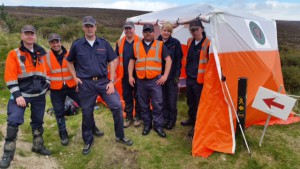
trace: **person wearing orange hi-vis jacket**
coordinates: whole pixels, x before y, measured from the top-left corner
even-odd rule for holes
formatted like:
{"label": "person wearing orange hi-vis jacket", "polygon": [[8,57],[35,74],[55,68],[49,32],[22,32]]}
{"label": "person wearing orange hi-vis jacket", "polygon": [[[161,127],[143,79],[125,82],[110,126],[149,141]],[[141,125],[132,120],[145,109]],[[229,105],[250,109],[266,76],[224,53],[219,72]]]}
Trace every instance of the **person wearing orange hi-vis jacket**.
{"label": "person wearing orange hi-vis jacket", "polygon": [[[142,112],[141,111],[142,118],[144,122],[144,127],[142,135],[148,135],[152,127],[152,120],[154,124],[154,129],[157,134],[161,137],[165,138],[166,134],[163,129],[163,117],[162,106],[163,102],[162,95],[162,86],[166,81],[168,77],[171,67],[172,61],[168,50],[163,44],[163,42],[154,39],[155,34],[153,25],[148,23],[143,26],[143,34],[144,38],[141,42],[135,43],[133,49],[130,60],[128,68],[129,78],[129,82],[131,86],[137,85],[138,100],[140,104]],[[163,58],[166,62],[165,69],[162,76],[162,62]],[[136,82],[133,76],[133,71],[135,67],[137,78]],[[153,109],[151,116],[150,105],[150,101]]]}
{"label": "person wearing orange hi-vis jacket", "polygon": [[44,132],[43,125],[43,121],[46,102],[45,95],[49,87],[50,81],[46,74],[46,64],[45,59],[46,51],[41,47],[35,43],[36,37],[36,29],[31,25],[24,25],[21,30],[21,40],[20,47],[10,51],[7,57],[4,78],[7,86],[11,94],[7,107],[7,133],[5,138],[4,153],[0,162],[0,168],[8,168],[12,159],[13,159],[16,148],[17,135],[19,128],[24,122],[24,116],[25,110],[30,104],[31,114],[31,125],[33,137],[33,144],[32,151],[44,155],[51,155],[50,151],[44,147],[43,132]]}
{"label": "person wearing orange hi-vis jacket", "polygon": [[188,135],[193,136],[194,127],[197,115],[197,111],[204,83],[204,77],[206,66],[208,62],[209,56],[209,52],[210,40],[207,38],[201,21],[197,19],[193,21],[189,24],[189,28],[190,32],[193,37],[188,39],[187,48],[188,53],[187,56],[187,60],[186,71],[187,77],[186,82],[187,86],[186,88],[187,102],[189,109],[188,111],[189,119],[181,122],[181,125],[186,126],[193,126]]}
{"label": "person wearing orange hi-vis jacket", "polygon": [[[122,77],[116,77],[122,79],[122,93],[125,104],[124,112],[126,113],[126,118],[124,122],[124,128],[130,127],[129,126],[133,123],[134,127],[138,127],[142,124],[141,117],[141,110],[138,102],[137,95],[137,86],[135,85],[134,87],[130,86],[128,79],[128,66],[130,58],[130,54],[134,43],[141,41],[141,38],[135,34],[135,30],[134,23],[130,21],[126,21],[128,22],[125,22],[123,28],[124,28],[125,36],[117,41],[116,48],[116,53],[118,57],[119,61],[118,69],[116,70],[120,72],[118,74]],[[135,118],[133,118],[133,110],[135,106]],[[136,75],[134,71],[133,76],[136,80]],[[134,103],[135,100],[135,105]]]}

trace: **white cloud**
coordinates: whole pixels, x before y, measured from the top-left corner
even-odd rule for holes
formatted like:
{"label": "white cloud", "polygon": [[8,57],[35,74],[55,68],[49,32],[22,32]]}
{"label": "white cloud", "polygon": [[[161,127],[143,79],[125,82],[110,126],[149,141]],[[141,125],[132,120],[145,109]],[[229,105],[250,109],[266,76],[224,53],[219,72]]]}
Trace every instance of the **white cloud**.
{"label": "white cloud", "polygon": [[[64,7],[85,7],[102,8],[125,9],[137,10],[148,11],[155,11],[159,10],[173,7],[190,3],[190,0],[183,1],[157,0],[152,1],[150,0],[132,0],[134,1],[126,0],[83,0],[44,0],[5,0],[1,1],[7,6],[16,6],[20,5],[27,6],[41,6]],[[225,9],[250,13],[261,16],[271,19],[282,20],[300,20],[300,2],[282,2],[285,0],[236,0],[203,0],[196,3],[208,3],[213,6],[217,7],[221,9]]]}
{"label": "white cloud", "polygon": [[42,1],[38,0],[4,0],[3,3],[7,6],[20,6],[18,5],[27,6],[40,6],[61,7],[82,7],[103,8],[124,9],[138,10],[147,11],[155,11],[159,10],[173,7],[178,6],[176,3],[170,3],[161,1],[141,0],[132,0],[134,1],[126,0],[97,0],[99,1],[91,0],[83,0],[85,1],[79,0],[46,0]]}
{"label": "white cloud", "polygon": [[[236,3],[231,7],[227,7],[227,9],[232,8],[236,11],[240,11],[245,12],[264,17],[271,19],[282,20],[300,20],[300,3],[278,2],[280,1],[274,0],[267,0],[255,2],[250,2],[249,4],[246,0],[242,0],[238,3]],[[221,7],[219,8],[225,8],[223,7],[225,6]]]}
{"label": "white cloud", "polygon": [[117,2],[109,3],[98,3],[90,4],[89,7],[98,7],[105,8],[124,9],[141,10],[146,11],[155,11],[159,10],[174,7],[178,5],[174,4],[170,4],[165,2],[151,1],[115,1]]}

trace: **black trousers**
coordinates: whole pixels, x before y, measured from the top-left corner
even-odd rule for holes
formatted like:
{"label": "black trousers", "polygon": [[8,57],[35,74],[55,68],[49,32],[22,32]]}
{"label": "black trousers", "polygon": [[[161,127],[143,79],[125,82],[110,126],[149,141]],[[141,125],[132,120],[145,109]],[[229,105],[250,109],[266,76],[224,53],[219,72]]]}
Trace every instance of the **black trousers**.
{"label": "black trousers", "polygon": [[[133,119],[133,109],[135,106],[135,117],[138,119],[142,118],[141,117],[141,110],[137,97],[137,84],[133,87],[129,84],[129,80],[128,76],[124,76],[122,79],[122,92],[123,98],[125,102],[125,106],[124,111],[126,114],[126,118],[129,119]],[[134,103],[135,101],[135,105]]]}
{"label": "black trousers", "polygon": [[123,120],[122,105],[120,101],[120,97],[117,91],[116,91],[112,94],[108,95],[106,92],[106,87],[109,82],[107,78],[106,77],[104,78],[98,78],[98,80],[94,81],[91,79],[81,79],[83,84],[79,84],[79,92],[78,94],[80,101],[82,109],[82,137],[84,141],[85,144],[91,144],[93,141],[93,134],[92,132],[95,125],[94,116],[94,108],[96,99],[99,94],[101,97],[106,103],[112,112],[114,121],[115,136],[119,138],[124,138]]}
{"label": "black trousers", "polygon": [[174,84],[174,78],[170,79],[168,79],[162,87],[163,97],[163,107],[164,119],[167,123],[174,124],[176,123],[177,117],[177,109],[178,91],[178,85],[176,84]]}
{"label": "black trousers", "polygon": [[189,108],[188,111],[189,118],[195,123],[197,115],[197,111],[200,100],[201,95],[203,87],[203,84],[199,84],[196,79],[193,79],[187,78],[186,94],[187,100],[187,104]]}

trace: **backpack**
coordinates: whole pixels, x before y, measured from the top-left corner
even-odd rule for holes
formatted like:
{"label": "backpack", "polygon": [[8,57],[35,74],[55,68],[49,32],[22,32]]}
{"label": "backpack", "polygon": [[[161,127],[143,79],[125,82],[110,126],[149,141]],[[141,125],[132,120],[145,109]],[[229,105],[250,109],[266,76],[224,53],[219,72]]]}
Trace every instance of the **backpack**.
{"label": "backpack", "polygon": [[[62,115],[67,116],[69,116],[78,114],[78,110],[80,106],[79,106],[77,102],[73,100],[69,97],[66,97],[64,110],[64,114]],[[52,108],[48,108],[47,111],[47,113],[51,115],[51,117],[53,113],[54,115],[54,109]]]}
{"label": "backpack", "polygon": [[76,115],[78,112],[79,106],[77,102],[73,100],[69,97],[66,97],[64,111],[64,115],[67,116]]}

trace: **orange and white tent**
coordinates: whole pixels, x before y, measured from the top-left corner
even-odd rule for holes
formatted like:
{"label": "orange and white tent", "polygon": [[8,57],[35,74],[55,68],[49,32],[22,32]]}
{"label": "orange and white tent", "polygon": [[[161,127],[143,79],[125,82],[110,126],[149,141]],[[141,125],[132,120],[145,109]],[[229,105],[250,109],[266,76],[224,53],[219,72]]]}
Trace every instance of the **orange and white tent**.
{"label": "orange and white tent", "polygon": [[[197,18],[201,19],[205,28],[206,33],[211,41],[210,54],[210,60],[207,67],[204,86],[200,101],[195,129],[195,133],[192,146],[192,156],[198,156],[207,157],[215,151],[233,154],[236,146],[235,137],[235,120],[234,109],[231,105],[230,98],[231,97],[236,108],[237,94],[238,89],[237,86],[239,76],[248,78],[247,101],[247,109],[246,126],[264,123],[267,117],[267,115],[251,107],[252,102],[259,87],[260,86],[276,91],[283,83],[277,39],[277,33],[275,21],[252,15],[221,10],[208,5],[195,5],[190,5],[167,9],[129,18],[127,20],[133,21],[136,25],[136,33],[142,37],[142,25],[145,23],[151,23],[155,25],[155,30],[157,37],[160,33],[159,26],[167,21],[171,22],[176,27],[173,32],[172,36],[178,39],[182,44],[183,50],[186,51],[187,38],[191,37],[188,27],[188,23]],[[226,82],[230,93],[229,95],[224,84],[221,80],[222,73],[227,78]],[[278,123],[282,123],[280,119],[271,118],[270,124]],[[299,119],[294,119],[290,116],[288,123]],[[185,76],[184,65],[181,76]],[[182,62],[185,63],[185,57]]]}

